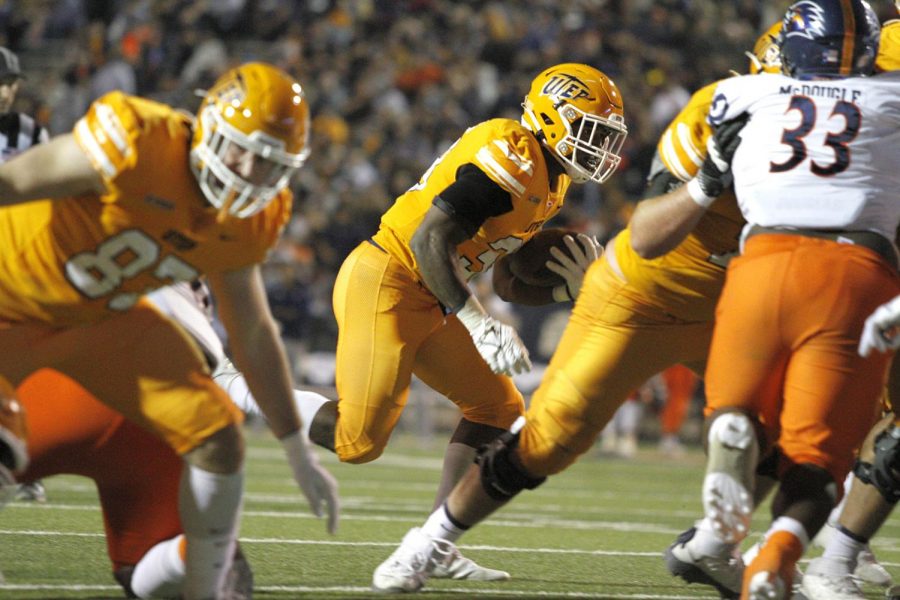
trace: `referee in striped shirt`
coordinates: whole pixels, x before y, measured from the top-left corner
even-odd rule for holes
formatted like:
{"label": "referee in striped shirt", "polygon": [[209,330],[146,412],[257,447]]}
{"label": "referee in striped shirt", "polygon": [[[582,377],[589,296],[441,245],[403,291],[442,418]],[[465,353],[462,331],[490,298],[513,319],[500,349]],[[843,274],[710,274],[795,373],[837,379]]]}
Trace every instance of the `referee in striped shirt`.
{"label": "referee in striped shirt", "polygon": [[11,111],[21,82],[24,77],[21,72],[18,57],[11,51],[4,47],[0,47],[0,162],[4,162],[33,145],[47,141],[49,137],[47,130],[36,122],[31,116],[21,113]]}

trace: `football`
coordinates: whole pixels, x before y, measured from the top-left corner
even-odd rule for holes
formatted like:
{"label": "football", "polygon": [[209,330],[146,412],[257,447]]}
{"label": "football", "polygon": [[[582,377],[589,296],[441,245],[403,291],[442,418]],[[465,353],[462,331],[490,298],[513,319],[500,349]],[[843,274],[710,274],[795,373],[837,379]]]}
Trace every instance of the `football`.
{"label": "football", "polygon": [[549,250],[555,246],[561,248],[568,256],[569,252],[563,240],[563,236],[570,235],[574,238],[578,235],[576,231],[562,228],[548,228],[537,232],[533,237],[510,256],[509,263],[510,272],[517,278],[530,285],[545,287],[552,287],[566,283],[563,278],[546,267],[545,263],[553,258]]}

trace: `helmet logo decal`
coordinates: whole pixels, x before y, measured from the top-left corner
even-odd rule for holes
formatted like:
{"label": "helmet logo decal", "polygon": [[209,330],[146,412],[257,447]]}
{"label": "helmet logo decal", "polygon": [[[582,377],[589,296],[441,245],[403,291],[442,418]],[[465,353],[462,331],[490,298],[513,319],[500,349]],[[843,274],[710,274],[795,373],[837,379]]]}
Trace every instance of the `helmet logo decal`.
{"label": "helmet logo decal", "polygon": [[581,98],[590,98],[591,94],[589,87],[582,81],[574,76],[563,73],[557,73],[550,76],[541,91],[541,95],[554,96],[563,99],[575,100]]}
{"label": "helmet logo decal", "polygon": [[235,77],[226,82],[220,89],[216,90],[219,101],[225,105],[239,105],[243,103],[246,96],[246,85],[241,73],[237,73]]}
{"label": "helmet logo decal", "polygon": [[803,0],[792,5],[789,9],[784,21],[785,37],[799,36],[812,40],[826,36],[825,15],[822,6],[810,0]]}

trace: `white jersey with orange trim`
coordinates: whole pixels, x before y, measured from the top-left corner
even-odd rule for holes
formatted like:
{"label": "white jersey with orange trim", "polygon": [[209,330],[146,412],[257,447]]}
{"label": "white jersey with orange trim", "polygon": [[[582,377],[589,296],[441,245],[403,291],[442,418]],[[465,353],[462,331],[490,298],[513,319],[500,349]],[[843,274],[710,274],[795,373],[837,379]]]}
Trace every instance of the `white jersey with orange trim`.
{"label": "white jersey with orange trim", "polygon": [[836,80],[799,80],[780,75],[761,74],[724,80],[717,88],[709,118],[711,124],[716,125],[745,113],[750,116],[732,163],[739,206],[748,222],[763,226],[874,231],[893,241],[900,218],[900,82],[900,71],[866,77],[855,77]]}

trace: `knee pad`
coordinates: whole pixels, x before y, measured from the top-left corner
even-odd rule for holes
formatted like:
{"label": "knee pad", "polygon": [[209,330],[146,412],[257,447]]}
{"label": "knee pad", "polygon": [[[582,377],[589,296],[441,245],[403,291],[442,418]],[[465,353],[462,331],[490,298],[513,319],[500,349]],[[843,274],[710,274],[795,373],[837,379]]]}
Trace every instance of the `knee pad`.
{"label": "knee pad", "polygon": [[898,476],[900,469],[900,429],[893,424],[876,437],[874,446],[875,456],[870,471],[870,478],[868,482],[860,476],[860,479],[875,486],[888,503],[896,503],[900,498],[900,480]]}
{"label": "knee pad", "polygon": [[545,481],[546,477],[535,478],[526,472],[512,455],[512,451],[518,443],[520,428],[524,424],[524,420],[521,416],[509,431],[505,432],[491,442],[481,447],[476,458],[476,462],[479,466],[482,486],[487,494],[496,500],[503,501],[509,500],[524,489],[534,489]]}

